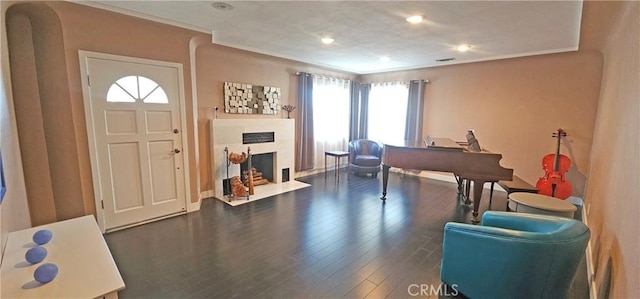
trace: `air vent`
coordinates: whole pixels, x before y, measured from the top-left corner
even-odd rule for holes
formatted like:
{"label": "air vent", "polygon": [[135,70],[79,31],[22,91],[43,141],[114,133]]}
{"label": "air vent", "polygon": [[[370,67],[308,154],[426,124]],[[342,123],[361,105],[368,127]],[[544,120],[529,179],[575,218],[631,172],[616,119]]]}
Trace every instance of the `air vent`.
{"label": "air vent", "polygon": [[455,60],[455,58],[443,58],[445,59],[440,59],[434,60],[437,62],[446,62]]}
{"label": "air vent", "polygon": [[257,133],[244,133],[242,134],[242,138],[243,144],[250,144],[263,143],[274,142],[275,140],[275,136],[274,132],[259,132]]}

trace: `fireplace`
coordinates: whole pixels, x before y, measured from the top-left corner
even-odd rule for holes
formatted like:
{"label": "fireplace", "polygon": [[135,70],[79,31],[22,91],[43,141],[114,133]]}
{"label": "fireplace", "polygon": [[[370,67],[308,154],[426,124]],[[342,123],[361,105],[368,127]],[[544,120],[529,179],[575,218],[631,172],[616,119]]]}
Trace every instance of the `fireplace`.
{"label": "fireplace", "polygon": [[[262,177],[270,182],[274,181],[273,168],[274,170],[274,153],[272,152],[270,153],[256,154],[251,156],[252,167],[262,174]],[[241,173],[245,174],[245,171],[248,171],[248,160],[240,164]]]}
{"label": "fireplace", "polygon": [[[212,177],[214,189],[214,197],[231,205],[236,205],[283,193],[308,186],[307,184],[290,179],[290,171],[294,169],[295,145],[295,119],[212,119],[211,123],[212,145]],[[242,172],[248,168],[246,163],[226,165],[226,159],[225,148],[230,153],[246,153],[250,150],[252,157],[252,166],[262,173],[263,178],[268,179],[269,183],[255,187],[255,193],[249,197],[249,200],[235,199],[231,200],[223,194],[223,180],[236,176],[241,176]]]}

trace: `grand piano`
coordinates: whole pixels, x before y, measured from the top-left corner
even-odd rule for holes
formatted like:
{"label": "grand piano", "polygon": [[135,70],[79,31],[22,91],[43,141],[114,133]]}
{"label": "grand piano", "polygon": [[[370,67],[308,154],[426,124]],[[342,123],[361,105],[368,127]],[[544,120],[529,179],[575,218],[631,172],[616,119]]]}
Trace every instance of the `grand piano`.
{"label": "grand piano", "polygon": [[420,141],[407,141],[401,144],[385,144],[382,159],[383,183],[382,200],[386,200],[389,171],[391,167],[418,170],[425,170],[447,172],[452,172],[456,177],[474,182],[473,193],[473,204],[472,223],[478,223],[478,211],[485,182],[496,182],[500,180],[513,180],[513,169],[503,168],[499,163],[503,155],[485,151],[475,152],[469,150],[449,138],[431,138]]}

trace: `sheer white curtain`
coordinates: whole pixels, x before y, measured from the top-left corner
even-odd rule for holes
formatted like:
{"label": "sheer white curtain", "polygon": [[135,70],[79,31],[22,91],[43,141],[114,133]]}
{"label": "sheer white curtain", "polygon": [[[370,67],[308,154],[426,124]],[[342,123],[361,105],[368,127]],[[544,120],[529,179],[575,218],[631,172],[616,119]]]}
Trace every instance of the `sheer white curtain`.
{"label": "sheer white curtain", "polygon": [[409,86],[407,82],[387,82],[385,83],[373,83],[369,92],[368,107],[368,129],[367,133],[368,139],[389,143],[404,141],[405,135],[406,118]]}
{"label": "sheer white curtain", "polygon": [[[314,127],[315,149],[315,168],[324,167],[324,152],[330,150],[339,150],[346,151],[349,136],[350,96],[350,81],[341,79],[318,76],[314,76],[313,87],[313,111]],[[342,159],[343,164],[346,164],[346,159]],[[332,166],[334,161],[330,161]]]}

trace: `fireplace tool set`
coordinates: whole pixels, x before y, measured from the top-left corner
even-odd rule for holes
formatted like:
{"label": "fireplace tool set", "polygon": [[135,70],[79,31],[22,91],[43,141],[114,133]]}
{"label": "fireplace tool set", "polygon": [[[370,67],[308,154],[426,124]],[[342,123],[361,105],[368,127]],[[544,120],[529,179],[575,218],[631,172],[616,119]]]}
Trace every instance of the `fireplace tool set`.
{"label": "fireplace tool set", "polygon": [[[254,194],[254,187],[252,166],[251,159],[251,150],[249,146],[247,149],[247,153],[243,153],[239,154],[231,152],[231,154],[226,146],[224,150],[226,162],[226,179],[223,179],[223,195],[226,196],[229,202],[236,198],[245,198],[249,201],[249,196]],[[240,164],[245,162],[246,160],[248,164],[247,185],[246,187],[239,176],[229,177],[229,168],[231,164]]]}

